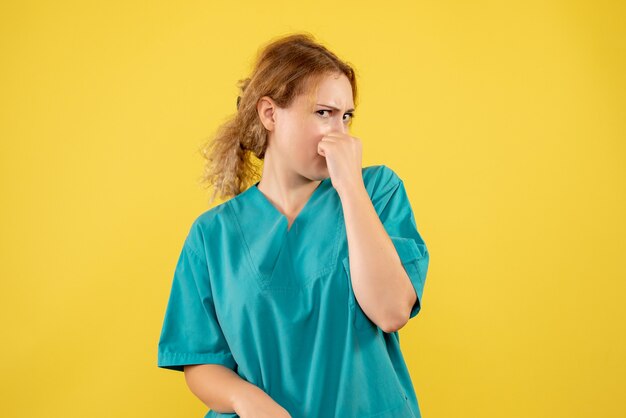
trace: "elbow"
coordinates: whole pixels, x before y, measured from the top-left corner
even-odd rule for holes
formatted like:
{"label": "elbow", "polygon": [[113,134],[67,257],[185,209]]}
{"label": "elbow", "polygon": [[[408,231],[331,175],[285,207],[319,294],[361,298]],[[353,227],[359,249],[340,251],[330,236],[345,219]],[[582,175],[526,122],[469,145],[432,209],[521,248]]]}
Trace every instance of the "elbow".
{"label": "elbow", "polygon": [[402,304],[403,308],[401,312],[397,312],[394,316],[389,318],[380,328],[386,333],[390,333],[398,331],[405,326],[408,322],[410,318],[410,314],[412,309],[414,305],[417,301],[417,295],[412,285],[409,293],[409,297],[407,303]]}
{"label": "elbow", "polygon": [[379,316],[375,319],[372,317],[370,317],[372,322],[381,330],[386,333],[392,333],[398,330],[404,326],[408,320],[408,313],[406,319],[400,314],[388,310],[387,313],[379,312]]}
{"label": "elbow", "polygon": [[381,329],[386,333],[391,333],[399,331],[400,329],[404,327],[408,321],[408,315],[405,317],[401,317],[392,321],[389,321],[382,326]]}
{"label": "elbow", "polygon": [[399,331],[402,328],[408,323],[409,319],[410,311],[410,307],[409,310],[406,310],[400,313],[395,315],[393,318],[389,318],[380,328],[386,333],[391,333]]}

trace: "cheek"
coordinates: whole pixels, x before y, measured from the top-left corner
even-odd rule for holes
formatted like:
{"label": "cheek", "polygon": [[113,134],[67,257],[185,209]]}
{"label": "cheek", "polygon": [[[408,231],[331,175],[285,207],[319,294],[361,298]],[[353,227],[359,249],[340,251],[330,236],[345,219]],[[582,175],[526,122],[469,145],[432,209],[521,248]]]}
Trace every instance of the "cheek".
{"label": "cheek", "polygon": [[294,145],[300,150],[300,153],[309,156],[313,156],[317,155],[317,148],[318,144],[324,136],[325,132],[323,126],[310,121],[303,123],[293,131],[293,137],[292,135]]}
{"label": "cheek", "polygon": [[310,161],[320,155],[317,152],[319,142],[321,138],[310,134],[305,136],[301,136],[299,141],[294,141],[292,149],[293,155],[297,155],[297,158],[302,161]]}
{"label": "cheek", "polygon": [[304,163],[310,162],[312,159],[323,158],[317,151],[318,144],[326,133],[327,129],[323,122],[312,118],[296,118],[289,120],[289,122],[283,125],[281,131],[281,143],[282,147],[285,151],[285,155]]}

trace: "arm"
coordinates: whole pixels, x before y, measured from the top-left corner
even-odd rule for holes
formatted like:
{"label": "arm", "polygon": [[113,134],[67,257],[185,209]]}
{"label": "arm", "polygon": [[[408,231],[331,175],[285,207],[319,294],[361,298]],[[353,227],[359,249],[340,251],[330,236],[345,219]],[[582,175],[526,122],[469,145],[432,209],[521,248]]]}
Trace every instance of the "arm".
{"label": "arm", "polygon": [[392,332],[402,327],[409,319],[409,314],[417,299],[417,295],[393,243],[385,229],[371,201],[364,184],[361,180],[350,187],[344,187],[338,190],[342,203],[349,246],[350,269],[355,297],[366,315],[385,332]]}
{"label": "arm", "polygon": [[249,418],[253,412],[255,418],[290,418],[289,413],[260,388],[249,382],[238,374],[238,364],[231,350],[218,318],[216,307],[214,302],[202,228],[198,222],[194,222],[187,236],[177,262],[158,346],[158,367],[183,372],[189,389],[208,407],[222,413],[236,414],[242,418]]}
{"label": "arm", "polygon": [[220,413],[235,413],[234,401],[238,393],[248,389],[249,382],[246,381],[231,369],[218,364],[201,364],[184,366],[184,372],[187,385],[193,394],[201,400],[207,407]]}
{"label": "arm", "polygon": [[231,413],[235,412],[242,417],[250,416],[249,410],[255,410],[255,417],[288,417],[285,410],[260,389],[239,376],[237,372],[238,365],[219,322],[211,288],[209,272],[201,229],[198,223],[194,223],[187,237],[180,253],[174,274],[158,347],[158,358],[157,365],[162,368],[184,372],[186,382],[191,391],[206,405],[220,412]]}
{"label": "arm", "polygon": [[207,407],[219,413],[230,414],[234,413],[243,418],[250,417],[253,412],[255,417],[292,418],[287,411],[260,388],[242,378],[230,368],[217,364],[184,365],[185,380],[192,393],[202,401]]}

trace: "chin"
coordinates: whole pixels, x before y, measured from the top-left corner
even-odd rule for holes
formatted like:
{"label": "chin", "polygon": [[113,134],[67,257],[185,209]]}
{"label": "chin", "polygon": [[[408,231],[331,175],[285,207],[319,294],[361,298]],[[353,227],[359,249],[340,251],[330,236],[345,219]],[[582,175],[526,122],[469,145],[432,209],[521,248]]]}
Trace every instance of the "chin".
{"label": "chin", "polygon": [[323,157],[320,158],[324,161],[320,161],[319,159],[314,160],[309,169],[308,172],[309,175],[305,175],[306,178],[313,181],[320,181],[330,177],[330,175],[326,163],[326,159]]}
{"label": "chin", "polygon": [[307,176],[310,180],[315,181],[321,181],[329,177],[328,170],[324,168],[325,169],[317,170],[313,171],[310,176]]}

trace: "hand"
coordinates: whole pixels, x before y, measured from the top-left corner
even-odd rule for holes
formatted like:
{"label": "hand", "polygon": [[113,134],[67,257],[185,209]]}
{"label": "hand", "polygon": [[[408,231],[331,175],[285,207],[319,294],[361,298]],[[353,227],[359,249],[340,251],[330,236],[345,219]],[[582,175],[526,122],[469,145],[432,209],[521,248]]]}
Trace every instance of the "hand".
{"label": "hand", "polygon": [[360,139],[341,132],[330,132],[324,136],[318,144],[318,153],[326,158],[326,162],[333,187],[340,192],[343,190],[363,184],[362,171],[362,144]]}
{"label": "hand", "polygon": [[291,418],[290,413],[275,401],[259,387],[251,384],[249,388],[243,392],[239,397],[234,400],[233,405],[236,414],[241,418]]}

